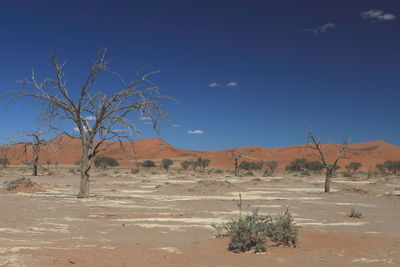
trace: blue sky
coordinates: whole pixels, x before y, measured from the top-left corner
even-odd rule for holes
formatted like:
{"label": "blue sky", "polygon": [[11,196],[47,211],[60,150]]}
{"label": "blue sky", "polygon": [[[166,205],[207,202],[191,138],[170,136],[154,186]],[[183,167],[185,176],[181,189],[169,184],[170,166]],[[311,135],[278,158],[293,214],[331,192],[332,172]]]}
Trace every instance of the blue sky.
{"label": "blue sky", "polygon": [[[400,146],[399,102],[400,96],[400,6],[397,0],[373,1],[364,0],[340,1],[265,1],[60,1],[20,1],[2,0],[0,4],[0,93],[18,88],[16,80],[29,75],[32,67],[40,77],[52,75],[48,55],[53,51],[63,60],[68,60],[66,75],[71,92],[77,91],[90,61],[101,48],[107,47],[112,69],[127,77],[142,66],[161,71],[155,78],[161,93],[179,99],[179,104],[169,103],[165,106],[175,127],[164,125],[160,137],[177,147],[200,150],[214,150],[242,146],[278,147],[305,143],[304,130],[310,126],[319,134],[335,139],[338,135],[349,136],[354,143],[380,139]],[[14,136],[20,131],[30,131],[39,126],[36,118],[40,107],[24,100],[11,106],[6,114],[1,114],[0,137]],[[147,138],[157,136],[145,122],[132,117]],[[99,83],[97,88],[110,91],[119,84]]]}

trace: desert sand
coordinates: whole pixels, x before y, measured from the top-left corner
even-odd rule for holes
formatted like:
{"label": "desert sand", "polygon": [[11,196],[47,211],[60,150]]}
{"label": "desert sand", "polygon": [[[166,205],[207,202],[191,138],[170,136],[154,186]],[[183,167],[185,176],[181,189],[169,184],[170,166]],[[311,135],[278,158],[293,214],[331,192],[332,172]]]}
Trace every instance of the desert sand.
{"label": "desert sand", "polygon": [[[400,200],[399,195],[400,181],[398,177],[374,177],[367,180],[362,176],[350,180],[339,175],[333,179],[332,194],[323,194],[323,174],[309,177],[279,173],[271,177],[263,177],[260,172],[251,177],[235,177],[230,173],[196,173],[191,171],[173,170],[167,175],[160,170],[148,171],[141,169],[139,173],[133,174],[127,169],[94,170],[91,186],[91,199],[77,199],[80,173],[74,174],[68,169],[53,168],[41,172],[41,176],[29,178],[40,185],[41,190],[9,192],[2,186],[0,190],[0,266],[396,266],[400,264]],[[212,224],[220,224],[240,215],[237,204],[239,194],[243,195],[244,214],[258,208],[260,213],[273,215],[283,212],[287,206],[300,227],[298,244],[296,248],[280,247],[269,247],[266,253],[257,254],[245,253],[236,254],[227,250],[229,238],[217,239]],[[29,168],[8,168],[0,171],[0,185],[6,180],[24,176],[29,177]],[[353,207],[364,215],[359,219],[349,218],[348,214]]]}

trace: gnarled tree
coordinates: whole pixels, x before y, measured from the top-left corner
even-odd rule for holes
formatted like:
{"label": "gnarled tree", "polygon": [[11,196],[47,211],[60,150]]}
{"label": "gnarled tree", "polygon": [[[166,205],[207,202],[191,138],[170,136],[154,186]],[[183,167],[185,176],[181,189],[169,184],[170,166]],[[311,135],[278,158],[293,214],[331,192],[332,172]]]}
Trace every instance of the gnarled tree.
{"label": "gnarled tree", "polygon": [[[140,116],[146,116],[152,120],[154,129],[158,130],[158,122],[167,116],[160,103],[161,98],[169,98],[158,93],[158,87],[149,80],[154,72],[142,74],[138,73],[128,82],[124,82],[117,73],[109,71],[109,61],[105,56],[107,49],[103,49],[94,59],[89,67],[89,71],[81,87],[73,89],[67,88],[63,70],[65,63],[60,64],[57,60],[55,55],[50,56],[52,65],[55,71],[55,78],[46,78],[39,83],[33,71],[30,79],[23,79],[21,88],[6,95],[15,98],[29,97],[42,102],[45,108],[40,117],[49,122],[49,126],[53,129],[60,130],[67,135],[80,138],[82,146],[82,153],[80,167],[81,171],[80,190],[77,198],[89,198],[90,171],[95,158],[105,141],[109,140],[120,141],[126,139],[130,140],[134,134],[141,133],[128,117],[131,113],[138,112]],[[109,94],[93,90],[96,81],[102,73],[115,75],[123,85],[120,90],[116,90]],[[78,134],[74,135],[72,131],[65,131],[64,128],[55,124],[55,120],[63,119],[72,121]]]}
{"label": "gnarled tree", "polygon": [[31,142],[24,143],[24,152],[26,155],[29,145],[32,149],[32,176],[37,176],[38,174],[39,158],[39,154],[42,146],[48,145],[48,142],[40,138],[40,136],[44,133],[41,131],[36,131],[38,132],[28,133],[22,133],[22,135],[33,139],[33,141]]}
{"label": "gnarled tree", "polygon": [[307,142],[310,148],[317,151],[321,162],[323,165],[326,171],[325,186],[324,190],[326,194],[330,192],[330,187],[331,179],[337,165],[338,161],[346,156],[345,153],[349,143],[349,140],[345,138],[342,138],[342,143],[343,144],[339,145],[338,151],[332,163],[328,163],[327,154],[323,146],[321,137],[316,137],[313,133],[311,129],[306,130],[307,138]]}
{"label": "gnarled tree", "polygon": [[230,155],[230,160],[232,160],[234,167],[234,173],[236,177],[238,174],[239,168],[241,161],[242,158],[249,153],[253,151],[251,150],[246,150],[237,148],[233,148],[233,149],[227,151]]}

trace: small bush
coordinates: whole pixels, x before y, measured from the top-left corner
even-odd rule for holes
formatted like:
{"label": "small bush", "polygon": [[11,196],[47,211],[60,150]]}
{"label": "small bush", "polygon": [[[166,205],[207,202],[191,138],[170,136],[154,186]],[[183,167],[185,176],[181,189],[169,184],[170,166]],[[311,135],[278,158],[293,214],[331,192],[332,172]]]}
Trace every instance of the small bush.
{"label": "small bush", "polygon": [[154,161],[150,160],[146,160],[142,162],[141,165],[143,167],[149,169],[152,167],[155,167],[156,166]]}
{"label": "small bush", "polygon": [[[213,225],[217,232],[217,237],[221,237],[226,236],[230,237],[229,248],[232,252],[243,252],[252,250],[255,253],[266,251],[267,244],[267,240],[271,241],[273,245],[278,246],[282,245],[285,246],[296,246],[297,241],[298,229],[293,220],[292,216],[287,209],[284,213],[275,218],[268,216],[263,216],[258,214],[258,210],[253,211],[252,215],[241,216],[237,219],[232,220],[220,227]],[[222,233],[224,229],[226,233]]]}
{"label": "small bush", "polygon": [[141,171],[137,168],[133,169],[131,169],[131,173],[136,174],[140,172]]}
{"label": "small bush", "polygon": [[352,177],[352,174],[350,173],[343,173],[343,177],[350,178]]}
{"label": "small bush", "polygon": [[214,170],[214,173],[219,174],[225,173],[223,172],[225,171],[218,169]]}
{"label": "small bush", "polygon": [[254,173],[252,171],[248,171],[244,174],[247,176],[254,176]]}
{"label": "small bush", "polygon": [[76,170],[72,168],[71,167],[68,171],[73,174],[76,174]]}
{"label": "small bush", "polygon": [[97,156],[94,161],[95,167],[102,168],[104,169],[108,167],[112,167],[119,166],[117,159],[111,157],[105,156]]}
{"label": "small bush", "polygon": [[302,176],[310,176],[310,173],[307,171],[303,171],[299,174]]}
{"label": "small bush", "polygon": [[350,213],[349,216],[351,218],[355,218],[359,219],[357,218],[362,218],[363,216],[364,215],[360,212],[359,212],[353,208]]}
{"label": "small bush", "polygon": [[265,170],[263,174],[264,177],[268,177],[273,176],[273,172],[269,170]]}

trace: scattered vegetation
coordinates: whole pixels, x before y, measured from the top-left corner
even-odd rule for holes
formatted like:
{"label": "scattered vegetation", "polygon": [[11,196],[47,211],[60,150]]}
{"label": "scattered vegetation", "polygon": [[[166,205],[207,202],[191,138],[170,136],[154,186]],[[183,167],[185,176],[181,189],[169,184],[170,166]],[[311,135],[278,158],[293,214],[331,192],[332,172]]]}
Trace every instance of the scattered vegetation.
{"label": "scattered vegetation", "polygon": [[250,171],[251,170],[261,170],[264,163],[264,161],[260,160],[262,161],[255,162],[243,161],[239,164],[239,168],[242,169]]}
{"label": "scattered vegetation", "polygon": [[95,167],[99,168],[103,168],[104,169],[108,167],[112,167],[119,166],[117,159],[111,157],[105,156],[97,156],[94,161]]}
{"label": "scattered vegetation", "polygon": [[7,181],[7,179],[4,183],[7,191],[13,191],[17,189],[19,187],[29,188],[35,186],[36,184],[32,182],[29,178],[22,177],[13,180]]}
{"label": "scattered vegetation", "polygon": [[394,161],[388,160],[381,164],[377,164],[376,167],[379,170],[380,174],[390,173],[395,175],[396,174],[400,171],[400,161]]}

